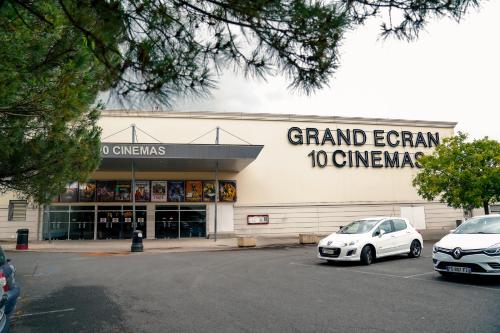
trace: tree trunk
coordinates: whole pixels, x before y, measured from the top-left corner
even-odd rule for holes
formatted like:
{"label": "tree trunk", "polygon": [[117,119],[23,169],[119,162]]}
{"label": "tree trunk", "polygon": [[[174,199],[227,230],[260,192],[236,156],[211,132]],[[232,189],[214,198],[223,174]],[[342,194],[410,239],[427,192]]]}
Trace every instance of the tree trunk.
{"label": "tree trunk", "polygon": [[488,201],[484,201],[483,203],[483,207],[484,209],[485,215],[489,215],[490,211],[489,213],[489,203]]}

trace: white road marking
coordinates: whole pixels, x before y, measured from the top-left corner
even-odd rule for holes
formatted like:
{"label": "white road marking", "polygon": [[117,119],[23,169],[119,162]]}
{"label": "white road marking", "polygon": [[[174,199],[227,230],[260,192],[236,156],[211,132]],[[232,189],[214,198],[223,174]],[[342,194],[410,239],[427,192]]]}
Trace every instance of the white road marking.
{"label": "white road marking", "polygon": [[76,309],[74,308],[68,308],[66,309],[56,310],[40,312],[24,314],[16,315],[13,316],[13,318],[17,318],[28,317],[33,316],[50,314],[57,313],[74,311]]}
{"label": "white road marking", "polygon": [[406,279],[415,277],[424,275],[433,274],[436,272],[434,271],[430,271],[432,272],[428,272],[417,274],[407,276],[403,277]]}
{"label": "white road marking", "polygon": [[[500,292],[500,289],[481,286],[468,284],[454,284],[450,282],[433,279],[428,279],[420,278],[419,276],[434,274],[434,271],[417,274],[406,276],[388,274],[358,270],[346,268],[334,267],[329,267],[338,271],[346,271],[364,274],[371,275],[381,276],[394,278],[415,280],[445,284],[449,286],[464,286],[481,289],[498,292]],[[320,263],[314,264],[308,264],[293,262],[288,263],[290,264],[300,266],[313,266],[317,267],[320,266]]]}

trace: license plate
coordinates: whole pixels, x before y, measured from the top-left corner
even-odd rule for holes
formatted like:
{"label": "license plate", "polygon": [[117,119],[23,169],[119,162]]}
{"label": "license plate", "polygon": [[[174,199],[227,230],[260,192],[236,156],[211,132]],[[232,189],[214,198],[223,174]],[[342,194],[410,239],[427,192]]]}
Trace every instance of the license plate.
{"label": "license plate", "polygon": [[334,254],[334,250],[332,249],[323,249],[323,253],[326,254]]}
{"label": "license plate", "polygon": [[451,266],[447,266],[446,269],[447,272],[460,273],[471,273],[471,268],[467,267],[461,267]]}

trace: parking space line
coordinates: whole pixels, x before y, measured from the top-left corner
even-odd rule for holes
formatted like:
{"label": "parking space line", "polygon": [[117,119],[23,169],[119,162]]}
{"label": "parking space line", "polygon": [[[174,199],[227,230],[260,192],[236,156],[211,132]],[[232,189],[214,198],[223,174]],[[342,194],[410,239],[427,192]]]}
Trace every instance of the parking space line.
{"label": "parking space line", "polygon": [[430,271],[432,272],[428,272],[417,274],[415,274],[403,277],[406,279],[415,277],[425,275],[431,274],[435,274],[435,271]]}
{"label": "parking space line", "polygon": [[31,316],[43,315],[57,313],[74,311],[76,309],[74,308],[68,308],[66,309],[56,310],[40,312],[30,313],[27,314],[13,315],[13,318],[32,317]]}
{"label": "parking space line", "polygon": [[[359,270],[347,268],[333,267],[328,267],[337,271],[344,271],[377,276],[394,278],[403,279],[424,281],[428,282],[435,283],[445,284],[449,286],[456,286],[456,284],[450,284],[450,282],[432,279],[419,278],[422,276],[436,273],[434,271],[422,273],[406,276],[397,275],[382,273],[366,271]],[[500,292],[500,289],[481,286],[468,284],[466,286],[474,288],[482,289],[491,291]],[[300,266],[312,266],[317,267],[322,265],[318,264],[307,264],[295,262],[290,262],[289,264]]]}
{"label": "parking space line", "polygon": [[398,278],[404,278],[403,276],[390,274],[374,272],[358,270],[351,269],[345,268],[337,268],[337,270],[354,272],[363,274],[374,275],[389,277]]}

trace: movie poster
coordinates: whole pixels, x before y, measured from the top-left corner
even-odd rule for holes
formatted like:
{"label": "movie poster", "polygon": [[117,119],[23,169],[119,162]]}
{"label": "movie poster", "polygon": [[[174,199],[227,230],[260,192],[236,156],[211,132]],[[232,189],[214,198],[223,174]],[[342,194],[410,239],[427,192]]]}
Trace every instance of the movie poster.
{"label": "movie poster", "polygon": [[66,187],[66,191],[62,194],[60,196],[60,201],[63,202],[77,202],[78,200],[78,182],[70,182],[72,183],[68,183]]}
{"label": "movie poster", "polygon": [[214,202],[215,200],[215,185],[214,181],[204,181],[203,184],[203,201],[206,202]]}
{"label": "movie poster", "polygon": [[79,201],[82,202],[93,202],[95,201],[96,189],[96,183],[94,182],[82,182],[84,183],[79,183]]}
{"label": "movie poster", "polygon": [[185,201],[190,202],[201,202],[202,200],[202,182],[200,181],[186,181],[185,188]]}
{"label": "movie poster", "polygon": [[167,200],[167,181],[152,181],[151,184],[152,193],[151,200],[157,202],[166,202]]}
{"label": "movie poster", "polygon": [[115,193],[115,201],[131,201],[131,181],[118,181],[116,182]]}
{"label": "movie poster", "polygon": [[115,187],[115,181],[97,181],[97,201],[102,202],[107,202],[114,201]]}
{"label": "movie poster", "polygon": [[219,181],[219,201],[230,202],[235,202],[236,200],[236,182],[234,181]]}
{"label": "movie poster", "polygon": [[168,197],[168,201],[171,202],[183,202],[185,198],[184,191],[184,181],[168,181],[167,189]]}
{"label": "movie poster", "polygon": [[136,189],[135,192],[135,201],[138,202],[145,202],[150,201],[150,182],[148,181],[136,181],[135,184]]}

